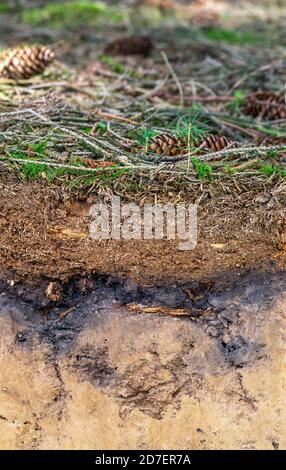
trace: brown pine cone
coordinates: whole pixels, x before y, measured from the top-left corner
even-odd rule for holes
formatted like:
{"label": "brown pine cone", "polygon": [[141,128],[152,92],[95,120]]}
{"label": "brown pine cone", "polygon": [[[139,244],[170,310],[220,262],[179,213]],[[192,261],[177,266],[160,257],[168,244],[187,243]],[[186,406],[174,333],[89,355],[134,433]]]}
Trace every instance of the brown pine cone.
{"label": "brown pine cone", "polygon": [[27,47],[29,46],[22,48],[10,49],[4,52],[0,60],[0,77],[17,80],[18,79],[27,79],[37,74],[41,74],[44,70],[54,59],[54,53],[48,48],[44,46],[35,46]]}
{"label": "brown pine cone", "polygon": [[214,135],[209,135],[209,136],[205,138],[201,144],[199,145],[199,149],[205,151],[209,152],[213,152],[220,151],[227,148],[228,147],[233,148],[237,147],[237,143],[232,140],[224,136]]}
{"label": "brown pine cone", "polygon": [[132,36],[130,37],[120,38],[110,43],[105,47],[104,52],[105,54],[114,55],[142,55],[146,57],[148,56],[153,48],[153,42],[150,37],[146,36]]}
{"label": "brown pine cone", "polygon": [[185,152],[186,146],[183,140],[175,136],[172,136],[168,134],[160,134],[154,138],[149,146],[149,150],[153,153],[160,155],[169,156],[174,156]]}
{"label": "brown pine cone", "polygon": [[144,2],[148,5],[147,6],[158,8],[164,11],[164,10],[168,10],[172,8],[174,6],[172,0],[147,0]]}
{"label": "brown pine cone", "polygon": [[270,92],[260,92],[254,93],[250,95],[246,98],[246,103],[244,109],[245,114],[249,115],[253,117],[259,117],[266,120],[286,119],[286,108],[285,93],[277,93],[269,91]]}

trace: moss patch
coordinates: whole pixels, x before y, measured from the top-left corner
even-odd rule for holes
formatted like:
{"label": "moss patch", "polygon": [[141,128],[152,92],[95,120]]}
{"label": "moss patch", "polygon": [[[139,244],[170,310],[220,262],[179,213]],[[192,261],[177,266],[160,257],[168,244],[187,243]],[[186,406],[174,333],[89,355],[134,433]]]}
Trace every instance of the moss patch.
{"label": "moss patch", "polygon": [[203,30],[203,33],[206,38],[212,40],[212,41],[223,42],[235,45],[262,45],[267,42],[269,47],[269,42],[274,43],[275,41],[275,35],[271,34],[271,36],[267,34],[258,32],[246,31],[234,29],[226,29],[217,27],[219,28],[207,28]]}
{"label": "moss patch", "polygon": [[24,21],[34,26],[44,25],[55,28],[64,28],[75,29],[82,25],[89,26],[95,26],[99,21],[114,22],[120,22],[123,18],[121,12],[117,9],[109,6],[102,2],[94,2],[90,0],[84,0],[82,1],[73,1],[62,4],[48,4],[41,8],[28,10],[24,12],[23,17]]}

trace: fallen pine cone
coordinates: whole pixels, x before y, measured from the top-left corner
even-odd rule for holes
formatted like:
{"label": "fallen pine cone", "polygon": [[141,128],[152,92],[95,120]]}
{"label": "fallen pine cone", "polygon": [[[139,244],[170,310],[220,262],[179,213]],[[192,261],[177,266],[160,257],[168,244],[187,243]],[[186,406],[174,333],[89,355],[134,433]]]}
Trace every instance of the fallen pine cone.
{"label": "fallen pine cone", "polygon": [[[186,139],[181,139],[178,137],[167,134],[160,134],[153,139],[148,149],[153,153],[165,156],[174,156],[185,153],[187,148]],[[237,143],[230,139],[224,136],[214,135],[209,135],[201,142],[198,145],[199,150],[203,152],[200,153],[211,152],[215,152],[220,151],[227,148],[237,147]]]}
{"label": "fallen pine cone", "polygon": [[148,6],[158,8],[163,11],[172,9],[173,5],[173,1],[171,0],[146,0],[145,2]]}
{"label": "fallen pine cone", "polygon": [[3,53],[0,59],[0,77],[17,80],[18,79],[27,79],[35,75],[42,73],[45,69],[54,59],[54,53],[48,48],[44,46],[35,46],[27,47],[29,46],[23,48],[9,49]]}
{"label": "fallen pine cone", "polygon": [[153,139],[148,149],[153,153],[166,156],[174,156],[184,152],[186,148],[185,142],[181,139],[175,136],[172,136],[168,134],[160,134]]}
{"label": "fallen pine cone", "polygon": [[120,38],[110,43],[105,47],[104,52],[105,54],[114,55],[139,55],[148,56],[153,48],[154,47],[153,42],[149,36],[132,36],[130,37]]}
{"label": "fallen pine cone", "polygon": [[199,144],[199,149],[204,151],[211,152],[215,152],[223,150],[229,147],[233,148],[237,147],[237,143],[234,141],[224,136],[216,135],[211,134],[202,141],[203,142]]}
{"label": "fallen pine cone", "polygon": [[270,92],[260,92],[254,93],[246,97],[246,102],[244,108],[244,113],[251,116],[255,118],[259,117],[266,120],[286,119],[286,108],[285,93],[277,93],[269,91]]}

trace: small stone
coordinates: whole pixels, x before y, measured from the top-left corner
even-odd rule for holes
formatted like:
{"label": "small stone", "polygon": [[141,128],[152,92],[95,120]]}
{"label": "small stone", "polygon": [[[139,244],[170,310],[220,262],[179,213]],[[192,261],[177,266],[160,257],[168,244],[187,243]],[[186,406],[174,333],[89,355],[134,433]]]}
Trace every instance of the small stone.
{"label": "small stone", "polygon": [[220,321],[218,320],[212,320],[207,323],[211,326],[216,326],[220,325]]}
{"label": "small stone", "polygon": [[214,326],[210,326],[206,329],[206,333],[213,337],[217,337],[218,336],[218,332],[216,328]]}
{"label": "small stone", "polygon": [[211,247],[217,250],[223,249],[225,246],[225,244],[223,243],[214,243],[210,245]]}
{"label": "small stone", "polygon": [[225,345],[229,343],[231,341],[231,337],[227,334],[224,334],[222,338],[223,345],[224,343]]}
{"label": "small stone", "polygon": [[209,302],[213,308],[217,308],[218,307],[220,302],[219,303],[219,299],[214,297],[215,298],[211,298],[210,297]]}
{"label": "small stone", "polygon": [[231,305],[229,306],[219,314],[219,317],[231,323],[235,321],[237,318],[240,310],[237,306],[233,305]]}
{"label": "small stone", "polygon": [[55,302],[60,300],[61,298],[61,294],[59,286],[56,282],[50,282],[47,287],[45,291],[45,294],[48,300],[53,301]]}
{"label": "small stone", "polygon": [[227,328],[229,323],[228,321],[222,318],[220,318],[220,321],[223,327]]}

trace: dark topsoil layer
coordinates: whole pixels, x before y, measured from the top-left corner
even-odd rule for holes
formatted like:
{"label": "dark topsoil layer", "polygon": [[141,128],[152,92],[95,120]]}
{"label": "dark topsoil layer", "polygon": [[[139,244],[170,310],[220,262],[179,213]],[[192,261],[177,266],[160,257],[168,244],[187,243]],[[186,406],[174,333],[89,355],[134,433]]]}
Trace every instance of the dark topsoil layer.
{"label": "dark topsoil layer", "polygon": [[[119,279],[129,278],[142,285],[166,284],[225,277],[227,272],[239,274],[248,270],[263,270],[274,262],[283,271],[285,266],[286,228],[286,200],[285,183],[266,180],[253,182],[250,178],[242,183],[235,181],[228,183],[207,183],[198,188],[189,188],[184,193],[184,200],[190,202],[199,202],[199,222],[198,243],[196,249],[189,251],[179,251],[177,241],[156,241],[152,240],[126,241],[111,240],[98,242],[89,238],[89,225],[91,220],[88,214],[89,208],[93,201],[98,201],[98,195],[89,195],[80,199],[58,185],[50,185],[40,182],[23,182],[10,175],[3,173],[0,180],[0,241],[1,279],[30,282],[39,279],[66,281],[74,276],[94,273],[113,276]],[[129,200],[139,201],[141,196],[133,193]],[[158,201],[168,199],[158,191]],[[173,193],[169,198],[169,203],[177,198]]]}

